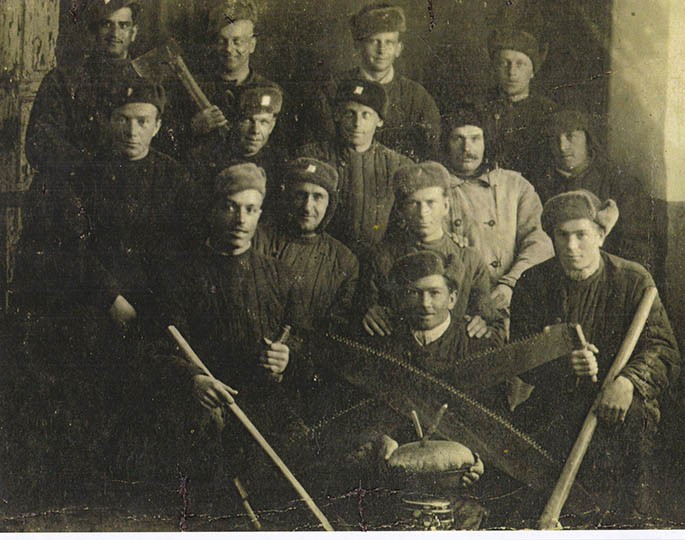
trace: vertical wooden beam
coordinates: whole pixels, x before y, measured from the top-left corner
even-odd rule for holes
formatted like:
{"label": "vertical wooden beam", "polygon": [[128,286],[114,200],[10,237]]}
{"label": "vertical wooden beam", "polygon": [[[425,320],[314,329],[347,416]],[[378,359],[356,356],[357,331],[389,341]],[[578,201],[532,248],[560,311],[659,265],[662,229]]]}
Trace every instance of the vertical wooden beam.
{"label": "vertical wooden beam", "polygon": [[25,191],[31,183],[32,173],[24,155],[24,138],[29,115],[36,92],[43,77],[55,64],[55,50],[58,31],[59,0],[4,0],[0,8],[0,90],[0,280],[3,296],[1,309],[4,314],[8,307],[8,287],[13,278],[15,249],[21,233],[21,210],[16,202],[16,194]]}

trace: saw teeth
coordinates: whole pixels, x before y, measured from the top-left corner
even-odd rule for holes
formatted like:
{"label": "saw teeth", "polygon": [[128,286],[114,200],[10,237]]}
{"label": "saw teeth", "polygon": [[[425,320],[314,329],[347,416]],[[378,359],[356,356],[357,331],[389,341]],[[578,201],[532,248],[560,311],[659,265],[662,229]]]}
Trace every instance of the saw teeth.
{"label": "saw teeth", "polygon": [[[326,333],[325,336],[332,340],[350,347],[380,358],[399,366],[441,387],[453,395],[475,407],[502,425],[524,441],[550,462],[556,463],[553,457],[530,436],[515,426],[509,421],[497,413],[489,409],[473,398],[429,373],[419,369],[407,362],[394,357],[387,353],[357,342],[349,338],[334,334]],[[526,341],[526,339],[522,339],[508,345],[513,345],[520,342]],[[533,339],[541,334],[533,334],[529,339]],[[479,355],[469,358],[476,358],[480,356],[480,352]]]}

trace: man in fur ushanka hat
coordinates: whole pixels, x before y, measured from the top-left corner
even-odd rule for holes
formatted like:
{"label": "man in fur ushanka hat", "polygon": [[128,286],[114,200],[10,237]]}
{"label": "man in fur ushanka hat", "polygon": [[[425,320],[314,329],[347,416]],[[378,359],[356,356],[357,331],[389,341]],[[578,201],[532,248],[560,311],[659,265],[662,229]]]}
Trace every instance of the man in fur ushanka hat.
{"label": "man in fur ushanka hat", "polygon": [[654,274],[656,233],[653,216],[653,198],[631,170],[622,170],[612,162],[598,139],[594,121],[588,113],[574,109],[564,109],[552,114],[547,124],[545,133],[547,140],[545,155],[547,166],[544,174],[531,179],[543,203],[561,192],[583,189],[589,190],[603,200],[609,198],[615,200],[621,210],[622,217],[603,247],[609,252],[640,263]]}
{"label": "man in fur ushanka hat", "polygon": [[378,140],[390,148],[415,159],[428,159],[434,155],[440,132],[440,120],[438,108],[433,98],[422,85],[401,75],[394,66],[404,47],[403,36],[407,28],[404,10],[400,7],[387,3],[374,3],[366,6],[350,18],[350,29],[359,58],[359,66],[350,70],[337,74],[320,89],[307,114],[308,122],[304,124],[309,140],[320,140],[334,133],[334,103],[339,84],[345,79],[364,79],[376,82],[383,86],[388,96],[389,106],[383,127],[379,130]]}
{"label": "man in fur ushanka hat", "polygon": [[[559,194],[549,199],[542,210],[542,227],[553,238],[556,256],[524,272],[514,291],[511,306],[511,339],[515,340],[540,331],[547,325],[559,322],[580,323],[587,342],[562,361],[552,362],[528,373],[524,378],[536,386],[529,400],[517,409],[515,416],[547,449],[556,450],[560,459],[566,457],[617,353],[645,291],[655,285],[649,273],[638,264],[604,252],[601,247],[620,217],[614,200],[601,201],[591,192],[578,190]],[[626,523],[626,518],[655,515],[651,499],[654,459],[654,437],[659,417],[659,397],[680,373],[680,354],[664,307],[657,297],[636,347],[624,370],[602,390],[595,410],[600,422],[579,473],[582,485],[606,498],[608,493],[614,499],[604,503],[611,523]]]}

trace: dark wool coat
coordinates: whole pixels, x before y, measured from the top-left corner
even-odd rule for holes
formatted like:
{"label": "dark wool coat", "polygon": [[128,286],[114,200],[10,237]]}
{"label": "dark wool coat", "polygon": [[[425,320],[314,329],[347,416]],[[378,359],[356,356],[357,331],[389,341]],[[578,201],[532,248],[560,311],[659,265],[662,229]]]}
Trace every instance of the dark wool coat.
{"label": "dark wool coat", "polygon": [[553,101],[543,96],[532,94],[519,102],[513,102],[496,91],[482,104],[485,110],[485,129],[489,147],[487,151],[497,167],[518,172],[535,185],[535,178],[540,175],[543,167],[542,157],[548,153],[545,136],[545,130],[547,119],[551,113],[558,109],[558,105]]}
{"label": "dark wool coat", "polygon": [[359,272],[359,264],[356,257],[347,247],[324,231],[312,237],[305,237],[273,227],[262,227],[255,237],[254,248],[261,253],[279,260],[289,265],[295,274],[295,279],[300,282],[305,304],[304,309],[311,317],[315,327],[324,328],[346,325],[350,320]]}
{"label": "dark wool coat", "polygon": [[[417,161],[433,158],[436,154],[441,128],[439,111],[433,98],[422,85],[395,72],[392,82],[382,85],[386,91],[389,103],[388,112],[383,125],[376,133],[377,140],[386,146]],[[363,78],[358,67],[338,75],[326,83],[318,93],[309,111],[305,111],[305,116],[312,115],[304,129],[309,133],[309,140],[326,140],[336,135],[333,116],[335,97],[339,83],[345,79]]]}
{"label": "dark wool coat", "polygon": [[548,169],[545,175],[537,179],[535,185],[543,204],[551,197],[563,192],[572,190],[585,189],[597,195],[601,201],[611,198],[616,201],[620,215],[618,222],[605,241],[604,249],[621,257],[638,262],[654,272],[656,232],[654,217],[654,199],[648,194],[643,185],[637,178],[628,174],[612,164],[604,155],[596,150],[589,167],[578,176],[566,177],[553,168]]}
{"label": "dark wool coat", "polygon": [[393,175],[399,167],[412,163],[408,158],[388,148],[374,140],[367,151],[360,153],[353,150],[344,148],[332,141],[309,144],[298,150],[298,156],[312,157],[328,163],[337,168],[339,176],[338,192],[339,196],[337,209],[327,230],[333,236],[340,240],[358,256],[379,243],[385,234],[394,202],[394,192]]}
{"label": "dark wool coat", "polygon": [[[566,277],[556,258],[532,268],[523,274],[514,290],[511,306],[511,339],[515,340],[540,331],[547,325],[557,322],[580,322],[588,343],[594,344],[598,348],[599,384],[594,384],[586,376],[577,381],[565,357],[551,362],[523,376],[536,386],[530,399],[516,410],[515,418],[546,447],[556,452],[559,458],[567,456],[603,380],[612,364],[645,290],[654,284],[650,274],[639,264],[602,252],[600,269],[585,281],[572,281]],[[615,492],[625,492],[634,505],[641,490],[640,484],[650,480],[650,474],[644,474],[653,464],[653,437],[659,417],[659,397],[680,372],[680,354],[668,318],[661,301],[657,298],[650,312],[645,328],[627,365],[620,373],[634,384],[634,396],[624,425],[618,430],[600,423],[581,471],[581,480],[584,486],[605,494],[612,492],[609,476],[591,472],[611,470],[621,483]]]}
{"label": "dark wool coat", "polygon": [[92,55],[81,64],[67,68],[58,67],[50,71],[41,82],[32,108],[26,135],[26,155],[31,166],[42,172],[69,172],[91,157],[102,142],[103,128],[109,121],[110,97],[115,85],[124,80],[139,77],[133,68],[130,59],[120,60],[111,60]]}
{"label": "dark wool coat", "polygon": [[446,233],[441,239],[433,242],[421,242],[406,231],[393,231],[392,235],[387,235],[384,242],[370,252],[363,265],[359,305],[365,311],[374,304],[390,306],[392,302],[388,279],[388,274],[397,259],[408,254],[427,249],[439,252],[444,256],[453,256],[459,261],[462,274],[458,278],[457,302],[452,311],[453,317],[460,319],[466,314],[473,315],[478,314],[495,327],[500,327],[503,318],[494,308],[490,299],[490,274],[480,254],[473,248],[460,246],[453,237]]}

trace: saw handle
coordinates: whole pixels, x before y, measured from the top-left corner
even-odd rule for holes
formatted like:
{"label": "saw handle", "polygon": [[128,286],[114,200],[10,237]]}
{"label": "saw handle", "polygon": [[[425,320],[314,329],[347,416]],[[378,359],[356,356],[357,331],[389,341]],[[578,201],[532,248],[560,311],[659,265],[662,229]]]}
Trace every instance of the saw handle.
{"label": "saw handle", "polygon": [[[588,345],[587,341],[584,335],[582,328],[580,324],[575,324],[574,326],[581,348],[586,349]],[[591,379],[593,383],[597,383],[598,381],[597,375],[592,375]],[[580,381],[580,377],[576,377],[576,385],[577,387]]]}

